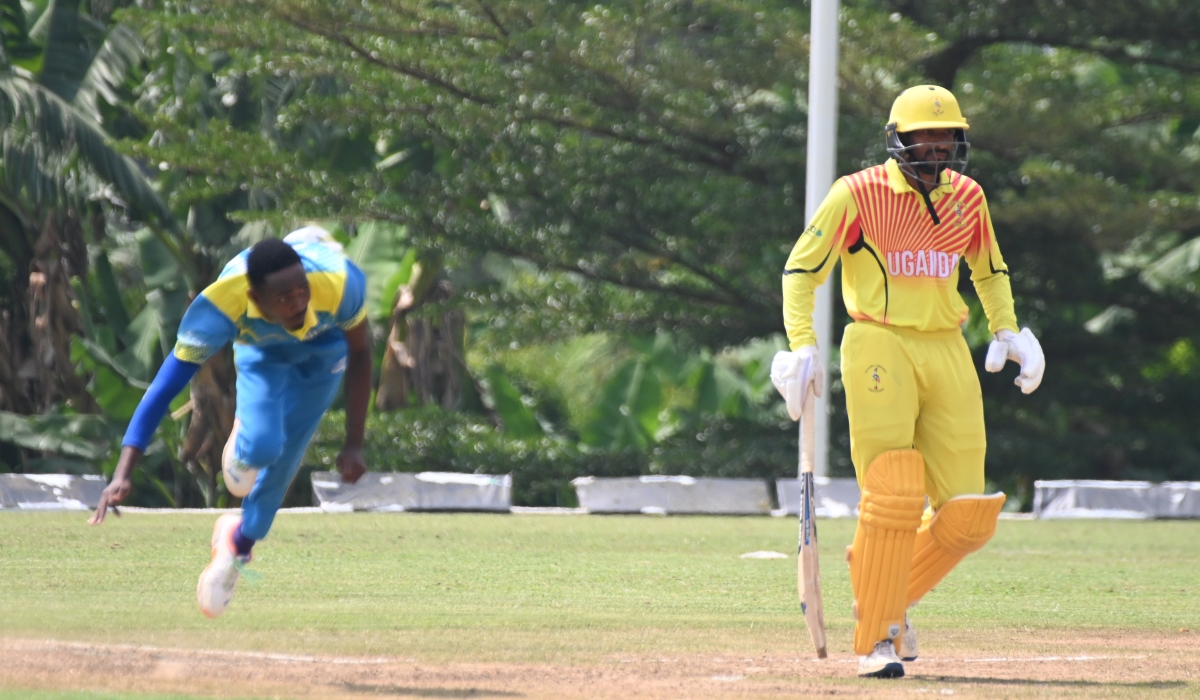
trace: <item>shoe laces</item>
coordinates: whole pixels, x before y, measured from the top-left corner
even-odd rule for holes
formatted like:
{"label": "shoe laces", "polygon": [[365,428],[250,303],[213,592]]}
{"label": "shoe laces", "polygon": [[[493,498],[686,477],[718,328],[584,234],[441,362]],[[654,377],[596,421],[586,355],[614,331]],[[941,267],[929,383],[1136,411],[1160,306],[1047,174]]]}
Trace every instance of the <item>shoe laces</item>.
{"label": "shoe laces", "polygon": [[259,572],[248,569],[246,565],[250,562],[250,557],[235,556],[233,565],[238,574],[246,580],[247,585],[254,586],[258,584],[262,579],[264,575]]}

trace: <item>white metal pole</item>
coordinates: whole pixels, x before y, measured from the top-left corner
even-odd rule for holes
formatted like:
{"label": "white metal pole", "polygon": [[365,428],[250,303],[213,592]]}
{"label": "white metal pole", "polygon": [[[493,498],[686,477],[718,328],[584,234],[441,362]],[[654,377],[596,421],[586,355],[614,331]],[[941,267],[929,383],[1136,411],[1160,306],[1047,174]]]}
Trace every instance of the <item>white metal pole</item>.
{"label": "white metal pole", "polygon": [[[808,105],[807,162],[805,212],[806,225],[833,185],[836,169],[838,98],[837,79],[839,36],[839,0],[811,0],[810,63]],[[833,275],[816,292],[813,321],[822,363],[829,368],[832,327]],[[827,388],[823,396],[816,401],[814,427],[816,433],[814,474],[820,476],[828,475],[829,433],[828,424],[829,392]]]}

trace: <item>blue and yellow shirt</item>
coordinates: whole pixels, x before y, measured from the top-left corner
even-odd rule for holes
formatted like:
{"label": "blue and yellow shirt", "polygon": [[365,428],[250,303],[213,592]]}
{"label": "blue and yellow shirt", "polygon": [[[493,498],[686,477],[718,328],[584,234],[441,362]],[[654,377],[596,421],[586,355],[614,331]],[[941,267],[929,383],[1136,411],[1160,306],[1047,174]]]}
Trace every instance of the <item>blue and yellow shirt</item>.
{"label": "blue and yellow shirt", "polygon": [[180,361],[201,364],[230,341],[257,346],[263,346],[306,342],[334,329],[349,330],[365,320],[365,275],[339,251],[320,242],[290,243],[300,257],[312,292],[304,325],[294,332],[266,320],[257,306],[249,297],[249,281],[246,273],[247,249],[227,264],[216,281],[206,288],[192,303],[185,314],[179,329],[174,354]]}

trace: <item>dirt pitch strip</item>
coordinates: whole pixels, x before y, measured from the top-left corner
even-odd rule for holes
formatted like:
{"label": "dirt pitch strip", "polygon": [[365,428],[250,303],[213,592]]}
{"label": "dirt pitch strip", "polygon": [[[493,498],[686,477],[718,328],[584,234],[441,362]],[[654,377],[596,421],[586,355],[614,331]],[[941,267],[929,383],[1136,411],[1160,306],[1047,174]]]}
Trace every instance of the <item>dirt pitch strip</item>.
{"label": "dirt pitch strip", "polygon": [[898,681],[866,681],[855,678],[855,657],[842,652],[825,661],[777,656],[694,655],[657,658],[622,656],[600,659],[589,665],[462,663],[429,663],[393,657],[346,657],[94,644],[28,639],[0,639],[0,687],[144,693],[182,693],[221,698],[725,698],[832,697],[908,698],[917,697],[1011,698],[1042,697],[1200,697],[1200,665],[1196,664],[1197,635],[1188,632],[1175,634],[1095,634],[1064,639],[1040,632],[1015,635],[1008,644],[994,640],[987,650],[957,649],[948,655],[933,654],[907,665],[909,676]]}

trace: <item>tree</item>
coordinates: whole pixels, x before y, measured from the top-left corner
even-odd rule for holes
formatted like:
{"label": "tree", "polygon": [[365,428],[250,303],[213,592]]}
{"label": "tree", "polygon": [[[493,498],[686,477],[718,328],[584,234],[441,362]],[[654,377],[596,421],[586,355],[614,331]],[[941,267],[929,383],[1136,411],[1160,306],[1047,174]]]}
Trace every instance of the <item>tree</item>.
{"label": "tree", "polygon": [[71,337],[84,331],[74,303],[88,272],[88,237],[98,241],[104,236],[109,217],[129,217],[149,222],[164,240],[169,241],[170,213],[138,166],[114,148],[105,128],[105,102],[112,102],[130,66],[138,60],[141,44],[127,27],[99,31],[73,1],[52,2],[39,16],[14,0],[2,4],[3,50],[0,54],[0,136],[3,142],[3,178],[0,182],[0,265],[5,271],[0,289],[4,309],[0,324],[0,407],[20,413],[43,412],[63,401],[82,411],[95,411],[97,407],[71,362]]}
{"label": "tree", "polygon": [[[271,192],[276,216],[333,216],[400,223],[415,247],[444,254],[448,269],[477,269],[488,253],[531,263],[539,272],[464,289],[476,343],[544,342],[593,331],[646,337],[668,329],[687,347],[732,347],[779,331],[779,271],[801,227],[808,13],[796,3],[717,1],[462,3],[400,0],[386,4],[266,0],[250,4],[221,0],[196,13],[178,10],[155,14],[152,22],[192,36],[197,46],[228,59],[217,80],[322,85],[328,89],[297,91],[260,135],[210,128],[168,145],[147,144],[139,152],[177,164],[223,192],[242,187]],[[885,158],[880,131],[888,106],[903,86],[931,80],[955,87],[972,123],[972,172],[989,193],[1000,239],[1012,268],[1020,319],[1038,329],[1051,362],[1045,383],[1033,397],[1017,396],[1006,375],[984,377],[991,441],[988,476],[1009,490],[1027,489],[1031,478],[1076,475],[1179,477],[1200,474],[1200,446],[1185,419],[1196,410],[1196,306],[1189,253],[1198,232],[1196,203],[1198,107],[1193,45],[1198,11],[1184,1],[1134,7],[1111,0],[1010,0],[1006,3],[862,1],[844,5],[839,171],[850,172]],[[312,157],[315,127],[344,130],[354,166]],[[977,308],[966,334],[980,355],[987,338]],[[840,470],[847,470],[844,414],[839,414]]]}
{"label": "tree", "polygon": [[[291,214],[313,208],[405,224],[414,242],[465,262],[482,250],[502,253],[593,281],[579,291],[627,308],[609,317],[609,327],[652,329],[664,323],[719,341],[773,333],[778,325],[778,275],[787,241],[796,234],[802,204],[793,196],[803,167],[802,80],[805,54],[801,13],[774,6],[770,20],[741,5],[676,8],[669,3],[621,4],[592,12],[570,3],[455,6],[419,2],[361,10],[338,3],[277,3],[252,6],[222,2],[206,15],[181,15],[173,21],[201,35],[214,49],[229,50],[236,71],[324,76],[352,87],[341,94],[297,97],[279,123],[299,117],[337,121],[373,140],[381,155],[372,171],[341,177],[314,169],[301,158],[275,160],[267,169],[231,161],[225,173],[231,183],[264,175],[281,193]],[[214,136],[203,147],[225,150]],[[610,294],[613,287],[643,294]],[[270,67],[259,59],[270,51]]]}

